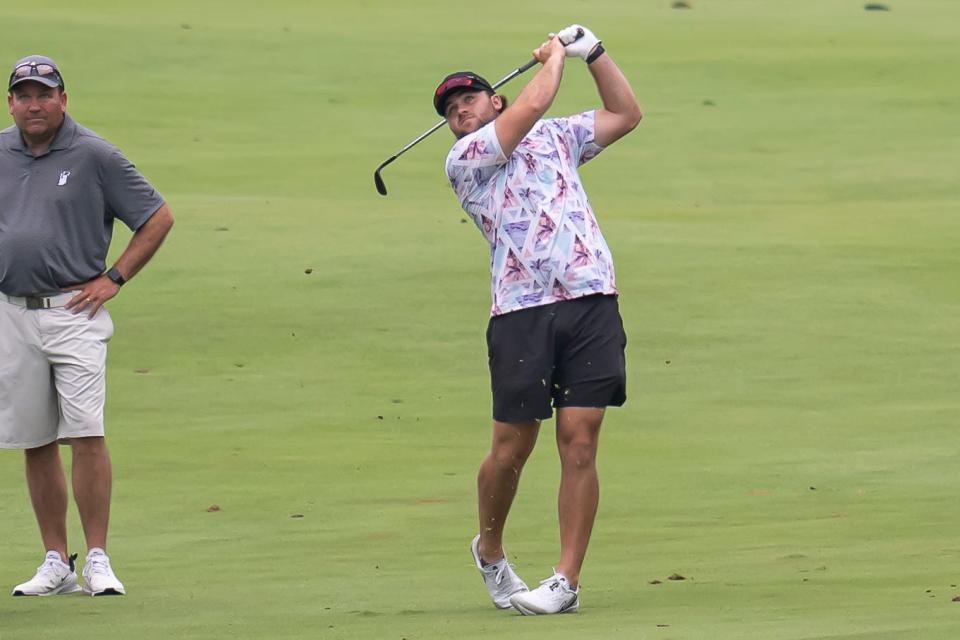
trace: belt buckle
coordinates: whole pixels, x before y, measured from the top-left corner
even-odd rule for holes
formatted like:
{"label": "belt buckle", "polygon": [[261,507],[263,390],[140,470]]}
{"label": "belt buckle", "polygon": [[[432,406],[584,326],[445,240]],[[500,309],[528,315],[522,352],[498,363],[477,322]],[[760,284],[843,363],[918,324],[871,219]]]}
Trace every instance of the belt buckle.
{"label": "belt buckle", "polygon": [[41,309],[48,308],[48,299],[39,297],[26,296],[24,299],[25,301],[26,309],[31,310],[36,310]]}

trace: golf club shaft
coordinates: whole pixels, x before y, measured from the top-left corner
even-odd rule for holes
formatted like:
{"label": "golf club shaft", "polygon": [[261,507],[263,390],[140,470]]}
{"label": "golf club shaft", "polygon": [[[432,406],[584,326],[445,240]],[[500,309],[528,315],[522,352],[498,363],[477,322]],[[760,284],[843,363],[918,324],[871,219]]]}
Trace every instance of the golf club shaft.
{"label": "golf club shaft", "polygon": [[[506,76],[492,85],[492,89],[496,89],[537,64],[537,59],[531,59],[530,61],[514,70]],[[391,160],[394,159],[430,135],[445,124],[446,120],[442,119],[429,129],[399,151]]]}
{"label": "golf club shaft", "polygon": [[[380,171],[398,158],[404,153],[440,128],[446,123],[446,119],[442,119],[433,126],[401,149],[395,154],[383,162],[375,171],[375,181],[378,191],[382,195],[386,195],[386,189],[380,176]],[[492,85],[492,89],[496,89],[537,64],[537,60],[534,58],[511,72],[507,75]]]}
{"label": "golf club shaft", "polygon": [[446,120],[445,119],[438,122],[411,142],[409,143],[399,151],[380,167],[381,168],[390,162],[391,162],[397,158],[409,149],[414,146],[433,133],[445,124]]}
{"label": "golf club shaft", "polygon": [[492,85],[492,89],[496,89],[512,79],[528,70],[537,64],[537,60],[533,57],[532,59],[520,67],[519,67],[497,82]]}

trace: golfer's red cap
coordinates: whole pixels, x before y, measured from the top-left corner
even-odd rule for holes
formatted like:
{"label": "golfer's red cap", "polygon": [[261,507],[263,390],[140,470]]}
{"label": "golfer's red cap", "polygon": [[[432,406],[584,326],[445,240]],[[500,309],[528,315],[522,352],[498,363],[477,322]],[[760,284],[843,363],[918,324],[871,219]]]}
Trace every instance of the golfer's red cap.
{"label": "golfer's red cap", "polygon": [[434,93],[433,103],[438,115],[445,116],[445,105],[448,98],[455,93],[468,90],[480,90],[492,93],[494,90],[487,80],[475,73],[468,71],[459,71],[446,76],[438,86]]}

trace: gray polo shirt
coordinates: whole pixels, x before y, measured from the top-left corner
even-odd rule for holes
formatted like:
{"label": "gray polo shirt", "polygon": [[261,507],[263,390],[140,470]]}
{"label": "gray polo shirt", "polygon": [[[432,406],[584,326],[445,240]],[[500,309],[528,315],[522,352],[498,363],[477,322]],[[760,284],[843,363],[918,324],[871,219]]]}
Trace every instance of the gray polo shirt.
{"label": "gray polo shirt", "polygon": [[128,159],[115,146],[66,116],[47,153],[35,157],[30,154],[16,125],[0,131],[0,292],[16,296],[57,293],[64,287],[92,279],[104,271],[115,217],[135,231],[159,209],[164,200]]}

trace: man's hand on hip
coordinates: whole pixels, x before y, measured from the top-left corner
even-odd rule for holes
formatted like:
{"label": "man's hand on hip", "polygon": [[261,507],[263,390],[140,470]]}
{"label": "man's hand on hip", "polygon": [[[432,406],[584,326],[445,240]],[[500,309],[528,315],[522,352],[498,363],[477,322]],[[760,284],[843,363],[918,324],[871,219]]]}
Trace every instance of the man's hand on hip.
{"label": "man's hand on hip", "polygon": [[77,295],[63,307],[75,313],[89,311],[88,316],[92,319],[103,305],[109,300],[116,296],[121,288],[104,274],[87,282],[65,288],[65,291],[78,291]]}

